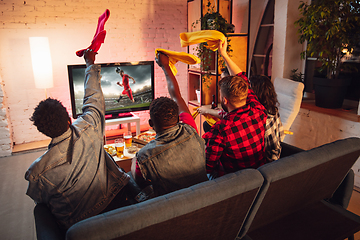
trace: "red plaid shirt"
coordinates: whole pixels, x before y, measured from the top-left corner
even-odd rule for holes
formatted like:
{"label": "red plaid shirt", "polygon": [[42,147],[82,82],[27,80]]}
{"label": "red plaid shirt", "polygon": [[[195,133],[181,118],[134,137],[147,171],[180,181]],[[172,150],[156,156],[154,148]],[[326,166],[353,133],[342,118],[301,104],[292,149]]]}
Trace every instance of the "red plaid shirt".
{"label": "red plaid shirt", "polygon": [[[265,154],[264,139],[266,121],[267,117],[264,106],[259,102],[253,91],[249,87],[246,105],[223,115],[222,119],[212,126],[211,130],[203,135],[203,137],[206,141],[206,164],[207,172],[216,177],[245,168],[257,168],[267,162]],[[245,73],[241,73],[237,74],[249,83]]]}

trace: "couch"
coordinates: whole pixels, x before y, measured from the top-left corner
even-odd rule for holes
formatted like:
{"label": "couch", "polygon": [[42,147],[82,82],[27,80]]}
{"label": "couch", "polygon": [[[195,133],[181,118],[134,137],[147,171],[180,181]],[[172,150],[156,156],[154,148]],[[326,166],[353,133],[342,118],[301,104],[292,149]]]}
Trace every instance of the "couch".
{"label": "couch", "polygon": [[[69,228],[66,234],[66,239],[171,239],[252,239],[342,239],[350,237],[360,229],[360,217],[346,210],[345,206],[350,198],[349,193],[340,194],[340,198],[346,198],[344,205],[334,204],[333,197],[349,174],[351,168],[360,155],[360,138],[348,138],[306,151],[284,144],[282,156],[279,160],[267,164],[257,169],[246,169],[209,181],[205,182],[130,206],[118,209],[83,220]],[[38,239],[65,239],[65,233],[60,232],[46,206],[38,204],[34,210],[36,229]],[[352,192],[352,184],[350,179],[350,191]]]}

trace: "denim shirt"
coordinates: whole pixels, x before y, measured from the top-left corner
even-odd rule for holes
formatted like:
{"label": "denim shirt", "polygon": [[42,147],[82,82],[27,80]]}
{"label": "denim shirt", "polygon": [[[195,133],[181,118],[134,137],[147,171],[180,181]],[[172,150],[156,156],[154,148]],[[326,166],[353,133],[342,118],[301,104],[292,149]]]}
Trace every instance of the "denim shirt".
{"label": "denim shirt", "polygon": [[150,181],[153,186],[155,195],[161,195],[208,180],[206,173],[205,162],[205,146],[204,141],[191,126],[179,122],[178,124],[157,134],[155,140],[151,141],[139,151],[136,155],[140,170],[145,180]]}
{"label": "denim shirt", "polygon": [[103,95],[100,83],[100,71],[101,69],[99,65],[90,65],[85,72],[85,88],[83,110],[83,114],[72,124],[68,130],[59,137],[53,138],[46,153],[33,162],[25,174],[25,179],[29,181],[28,188],[26,194],[30,196],[36,203],[46,203],[62,227],[68,228],[75,223],[89,217],[99,214],[112,200],[121,189],[126,185],[129,180],[129,176],[120,170],[112,158],[105,151],[103,145],[103,139],[105,123],[104,116],[105,108]]}

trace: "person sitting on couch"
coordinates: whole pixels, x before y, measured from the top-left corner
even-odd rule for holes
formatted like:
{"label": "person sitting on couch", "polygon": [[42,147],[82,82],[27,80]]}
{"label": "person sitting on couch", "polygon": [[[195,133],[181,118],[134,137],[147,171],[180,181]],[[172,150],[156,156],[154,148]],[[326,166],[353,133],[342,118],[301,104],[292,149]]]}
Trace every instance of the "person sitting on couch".
{"label": "person sitting on couch", "polygon": [[279,112],[277,106],[278,102],[277,97],[274,86],[270,79],[264,75],[256,75],[250,77],[251,88],[254,92],[258,98],[259,102],[265,107],[267,113],[266,128],[264,139],[265,143],[265,147],[266,157],[269,162],[280,159],[281,149],[281,139],[284,134],[283,127],[280,118]]}
{"label": "person sitting on couch", "polygon": [[[264,136],[266,157],[269,162],[274,161],[279,159],[281,154],[281,140],[284,135],[284,132],[277,105],[278,104],[277,95],[275,91],[274,86],[270,79],[264,75],[255,75],[251,76],[249,80],[251,85],[251,89],[253,90],[259,101],[266,109],[267,115],[265,135]],[[203,114],[210,114],[215,117],[220,118],[219,111],[218,109],[209,109],[206,107],[202,107]],[[204,131],[206,132],[210,131],[211,127],[207,121],[204,121],[203,126]],[[224,75],[226,76],[230,75],[225,73]]]}
{"label": "person sitting on couch", "polygon": [[219,45],[219,51],[225,61],[230,74],[219,81],[220,95],[222,110],[216,110],[205,107],[201,107],[196,110],[201,114],[210,114],[220,118],[203,137],[206,141],[206,167],[211,179],[246,168],[257,168],[268,162],[265,155],[264,137],[266,121],[267,117],[265,108],[258,100],[256,96],[249,86],[249,82],[245,74],[232,60],[228,55],[226,51],[227,45],[227,41],[222,41]]}
{"label": "person sitting on couch", "polygon": [[132,161],[131,171],[136,182],[141,186],[145,184],[151,184],[154,190],[154,195],[157,196],[181,189],[208,180],[205,167],[205,148],[203,139],[198,135],[195,123],[184,100],[181,95],[177,81],[169,66],[169,58],[162,53],[158,53],[156,60],[158,64],[163,70],[166,77],[168,89],[171,99],[167,97],[160,97],[152,101],[150,108],[150,116],[149,123],[156,133],[156,138],[140,149]]}
{"label": "person sitting on couch", "polygon": [[101,66],[94,64],[96,53],[90,50],[86,50],[84,56],[86,64],[84,91],[83,113],[71,125],[71,120],[65,108],[60,101],[50,98],[40,102],[34,111],[30,119],[39,131],[52,139],[47,151],[31,164],[25,175],[28,185],[26,194],[37,203],[45,203],[57,220],[61,228],[65,229],[82,220],[113,209],[131,204],[137,201],[131,201],[137,193],[132,192],[130,186],[136,186],[131,184],[130,176],[121,170],[110,156],[105,152],[103,139],[105,122],[105,110],[104,97],[101,89],[100,80]]}

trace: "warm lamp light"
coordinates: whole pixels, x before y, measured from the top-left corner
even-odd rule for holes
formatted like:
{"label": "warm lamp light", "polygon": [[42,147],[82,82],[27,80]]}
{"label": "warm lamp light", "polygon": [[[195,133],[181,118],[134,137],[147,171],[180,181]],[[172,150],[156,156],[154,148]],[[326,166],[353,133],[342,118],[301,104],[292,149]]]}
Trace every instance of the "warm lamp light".
{"label": "warm lamp light", "polygon": [[47,37],[30,37],[29,40],[33,71],[35,83],[36,88],[44,88],[46,93],[46,88],[53,88],[53,82],[52,63],[51,59],[50,52],[49,42]]}

